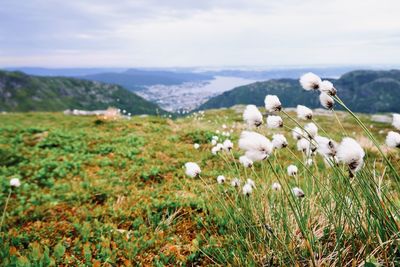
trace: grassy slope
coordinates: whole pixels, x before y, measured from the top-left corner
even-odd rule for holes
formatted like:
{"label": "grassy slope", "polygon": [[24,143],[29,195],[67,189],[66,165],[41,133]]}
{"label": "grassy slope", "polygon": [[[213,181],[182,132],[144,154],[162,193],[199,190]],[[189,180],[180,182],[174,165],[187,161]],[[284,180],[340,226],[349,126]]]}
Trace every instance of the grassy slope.
{"label": "grassy slope", "polygon": [[0,71],[0,110],[5,111],[61,111],[67,109],[85,109],[90,110],[101,109],[105,109],[111,106],[126,110],[133,114],[156,114],[157,110],[162,111],[158,106],[138,96],[119,86],[70,78],[56,77],[43,77],[31,76],[18,72],[8,72]]}
{"label": "grassy slope", "polygon": [[[204,119],[185,118],[174,121],[155,117],[142,118],[134,117],[130,120],[112,121],[102,121],[92,117],[75,117],[54,113],[0,114],[0,159],[3,166],[0,170],[1,186],[0,206],[3,207],[8,191],[8,178],[18,175],[24,184],[13,193],[9,204],[4,233],[0,237],[0,262],[6,265],[13,262],[25,263],[40,258],[45,261],[72,266],[80,264],[130,265],[197,264],[206,265],[218,260],[218,249],[236,252],[232,244],[223,245],[227,233],[226,222],[215,212],[206,208],[208,198],[202,181],[185,177],[182,167],[186,161],[196,161],[203,169],[202,178],[215,189],[219,189],[214,178],[222,173],[231,178],[235,174],[224,167],[223,160],[211,155],[209,140],[216,129],[222,130],[221,125],[225,123],[229,128],[236,123],[232,136],[235,146],[242,127],[241,114],[231,110],[218,111],[207,111]],[[343,117],[344,125],[350,135],[360,138],[361,134],[349,117]],[[317,116],[317,121],[326,129],[338,131],[333,119]],[[381,130],[388,131],[389,125],[374,123],[372,130],[382,142],[385,135],[377,133]],[[268,176],[256,181],[268,188],[273,178]],[[193,149],[194,141],[202,144],[199,151]],[[375,152],[369,150],[368,157],[374,158]],[[234,152],[238,157],[241,152],[235,147]],[[295,144],[290,138],[290,147],[294,149]],[[292,162],[288,159],[281,163],[286,165]],[[368,118],[364,118],[367,124],[371,124]],[[391,154],[398,159],[399,154]]]}

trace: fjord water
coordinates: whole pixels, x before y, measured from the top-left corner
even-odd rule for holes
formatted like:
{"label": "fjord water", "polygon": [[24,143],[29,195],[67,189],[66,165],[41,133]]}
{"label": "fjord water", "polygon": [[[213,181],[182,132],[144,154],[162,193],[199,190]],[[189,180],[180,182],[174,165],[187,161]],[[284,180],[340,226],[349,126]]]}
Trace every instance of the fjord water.
{"label": "fjord water", "polygon": [[187,110],[188,111],[194,109],[212,97],[239,86],[246,85],[254,82],[257,80],[246,79],[238,77],[215,76],[213,80],[194,82],[189,82],[178,85],[156,85],[147,87],[143,90],[136,93],[148,100],[155,102],[165,109],[169,111]]}

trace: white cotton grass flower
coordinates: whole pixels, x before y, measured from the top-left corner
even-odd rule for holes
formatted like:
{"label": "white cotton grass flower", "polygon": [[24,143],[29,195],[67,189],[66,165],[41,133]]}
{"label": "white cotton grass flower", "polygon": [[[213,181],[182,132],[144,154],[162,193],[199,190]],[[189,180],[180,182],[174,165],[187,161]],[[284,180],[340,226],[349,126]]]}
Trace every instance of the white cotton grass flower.
{"label": "white cotton grass flower", "polygon": [[287,172],[289,176],[296,176],[298,172],[298,170],[297,166],[293,165],[289,165],[287,168]]}
{"label": "white cotton grass flower", "polygon": [[387,135],[386,139],[386,143],[389,147],[394,148],[400,148],[400,134],[396,132],[392,131],[390,131]]}
{"label": "white cotton grass flower", "polygon": [[311,122],[309,123],[304,126],[304,131],[310,138],[314,138],[318,133],[318,127],[313,123]]}
{"label": "white cotton grass flower", "polygon": [[274,147],[274,148],[279,149],[286,147],[287,147],[288,143],[284,135],[280,134],[274,134],[272,139],[272,143]]}
{"label": "white cotton grass flower", "polygon": [[303,198],[305,195],[303,191],[303,190],[298,187],[294,187],[293,189],[292,187],[292,191],[293,195],[299,198]]}
{"label": "white cotton grass flower", "polygon": [[217,140],[213,139],[212,138],[211,145],[214,146],[217,144]]}
{"label": "white cotton grass flower", "polygon": [[302,129],[298,127],[295,127],[292,131],[292,135],[293,139],[297,140],[301,140],[299,139],[303,138],[304,133]]}
{"label": "white cotton grass flower", "polygon": [[219,152],[223,150],[224,148],[223,144],[219,143],[215,145],[211,150],[212,154],[215,155]]}
{"label": "white cotton grass flower", "polygon": [[336,88],[333,85],[330,81],[325,80],[320,83],[319,90],[323,93],[327,94],[331,96],[335,96],[337,92]]}
{"label": "white cotton grass flower", "polygon": [[304,89],[308,91],[311,90],[318,90],[322,81],[320,77],[313,73],[309,72],[301,76],[300,81],[300,83],[303,88]]}
{"label": "white cotton grass flower", "polygon": [[241,181],[237,178],[233,178],[231,182],[231,186],[235,187],[239,187],[241,183]]}
{"label": "white cotton grass flower", "polygon": [[267,117],[267,127],[270,128],[278,128],[283,127],[283,121],[281,117],[279,116],[271,115]]}
{"label": "white cotton grass flower", "polygon": [[19,178],[12,178],[10,181],[10,186],[13,187],[20,187],[21,183]]}
{"label": "white cotton grass flower", "polygon": [[309,155],[316,150],[316,146],[307,139],[303,138],[301,138],[297,143],[297,150],[302,152],[307,155]]}
{"label": "white cotton grass flower", "polygon": [[250,159],[253,161],[261,160],[268,157],[272,152],[273,150],[273,145],[270,141],[269,139],[262,135],[255,132],[245,131],[244,130],[241,134],[239,141],[239,147],[247,152],[244,154]]}
{"label": "white cotton grass flower", "polygon": [[393,118],[392,125],[398,130],[400,130],[400,114],[395,114],[397,113],[393,114]]}
{"label": "white cotton grass flower", "polygon": [[328,138],[321,136],[316,136],[314,139],[317,145],[317,152],[323,156],[330,157],[335,156],[337,151],[337,143],[334,141]]}
{"label": "white cotton grass flower", "polygon": [[251,128],[252,126],[259,127],[263,122],[263,117],[261,113],[255,105],[247,105],[246,108],[243,113],[243,119]]}
{"label": "white cotton grass flower", "polygon": [[226,179],[225,180],[225,176],[221,175],[220,174],[217,178],[217,183],[219,184],[223,184],[224,183]]}
{"label": "white cotton grass flower", "polygon": [[213,135],[212,140],[214,140],[218,141],[219,137],[218,136],[214,136]]}
{"label": "white cotton grass flower", "polygon": [[362,168],[363,164],[363,159],[365,155],[365,153],[361,146],[357,143],[357,141],[352,138],[348,137],[345,137],[339,145],[337,150],[337,154],[336,154],[339,161],[347,165],[348,166],[351,173],[351,175],[358,171]]}
{"label": "white cotton grass flower", "polygon": [[253,188],[257,187],[255,185],[255,184],[254,180],[253,180],[249,178],[248,178],[246,182],[248,184]]}
{"label": "white cotton grass flower", "polygon": [[274,182],[271,187],[272,189],[272,190],[276,191],[280,191],[281,190],[281,186],[278,182]]}
{"label": "white cotton grass flower", "polygon": [[250,184],[246,183],[243,187],[242,189],[243,195],[248,196],[250,196],[252,194],[253,188]]}
{"label": "white cotton grass flower", "polygon": [[333,98],[327,94],[325,93],[321,93],[319,97],[320,102],[323,107],[329,110],[333,109],[335,103]]}
{"label": "white cotton grass flower", "polygon": [[297,105],[296,112],[297,112],[297,116],[299,119],[306,120],[311,120],[313,116],[313,111],[309,108],[303,105]]}
{"label": "white cotton grass flower", "polygon": [[264,160],[268,158],[270,154],[269,154],[255,150],[250,150],[245,152],[245,156],[249,159],[253,161],[253,162],[260,161]]}
{"label": "white cotton grass flower", "polygon": [[265,107],[268,112],[272,112],[279,111],[282,109],[282,105],[279,99],[276,95],[268,95],[265,97],[264,104],[265,102]]}
{"label": "white cotton grass flower", "polygon": [[200,148],[200,145],[197,143],[196,142],[193,146],[195,150],[196,148],[196,150]]}
{"label": "white cotton grass flower", "polygon": [[239,161],[244,167],[248,168],[253,166],[253,161],[245,156],[241,156],[239,157]]}
{"label": "white cotton grass flower", "polygon": [[223,146],[224,150],[229,151],[233,149],[233,143],[228,139],[223,142]]}
{"label": "white cotton grass flower", "polygon": [[186,170],[185,171],[186,175],[192,178],[194,178],[200,174],[201,172],[201,170],[197,163],[191,162],[187,162],[185,165]]}
{"label": "white cotton grass flower", "polygon": [[305,165],[308,166],[312,166],[313,162],[312,158],[308,158],[305,162]]}

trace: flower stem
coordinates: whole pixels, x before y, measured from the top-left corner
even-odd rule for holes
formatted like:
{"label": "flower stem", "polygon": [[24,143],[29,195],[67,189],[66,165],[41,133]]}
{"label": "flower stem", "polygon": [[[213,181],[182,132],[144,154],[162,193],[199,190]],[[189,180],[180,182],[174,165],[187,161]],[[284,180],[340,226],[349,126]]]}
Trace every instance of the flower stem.
{"label": "flower stem", "polygon": [[5,217],[6,211],[8,204],[9,200],[11,196],[12,191],[11,188],[10,188],[8,196],[6,200],[5,206],[3,211],[2,218],[0,224],[0,232],[1,232],[3,224]]}

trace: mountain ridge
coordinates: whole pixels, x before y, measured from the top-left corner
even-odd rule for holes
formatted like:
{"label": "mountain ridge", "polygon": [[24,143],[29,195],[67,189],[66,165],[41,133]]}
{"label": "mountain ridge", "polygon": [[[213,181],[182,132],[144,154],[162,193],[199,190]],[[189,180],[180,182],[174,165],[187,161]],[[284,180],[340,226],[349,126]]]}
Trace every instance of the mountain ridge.
{"label": "mountain ridge", "polygon": [[[333,82],[338,91],[338,95],[353,111],[367,113],[390,112],[400,112],[400,70],[379,71],[369,70],[356,70],[344,74],[338,79],[327,79]],[[198,106],[197,110],[228,107],[238,104],[253,104],[260,106],[264,106],[264,97],[268,94],[273,94],[278,96],[285,107],[295,107],[299,104],[305,105],[311,108],[321,107],[317,93],[313,92],[309,92],[302,89],[297,79],[273,79],[267,81],[255,83],[235,88],[220,95],[210,99],[199,107]],[[341,109],[337,104],[336,109]]]}
{"label": "mountain ridge", "polygon": [[120,86],[91,81],[82,80],[74,78],[64,77],[49,77],[33,76],[20,72],[0,71],[0,111],[61,111],[67,109],[84,109],[88,110],[105,109],[109,107],[114,107],[123,109],[132,114],[156,114],[165,112],[155,104],[150,102]]}

